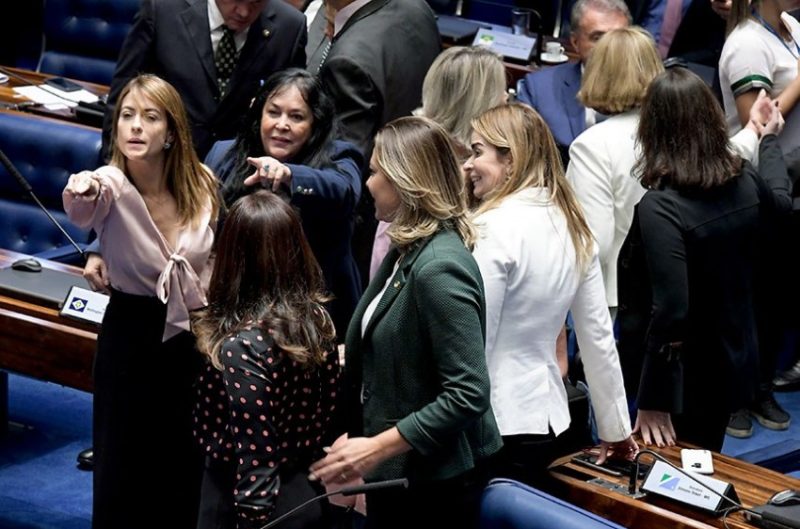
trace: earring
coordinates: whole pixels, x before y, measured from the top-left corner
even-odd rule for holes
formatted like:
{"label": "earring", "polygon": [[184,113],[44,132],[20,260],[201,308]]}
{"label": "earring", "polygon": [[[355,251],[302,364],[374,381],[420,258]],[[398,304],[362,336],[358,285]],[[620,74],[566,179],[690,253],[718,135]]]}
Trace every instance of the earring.
{"label": "earring", "polygon": [[169,150],[172,146],[172,144],[170,141],[166,141],[163,145],[163,149],[165,150]]}

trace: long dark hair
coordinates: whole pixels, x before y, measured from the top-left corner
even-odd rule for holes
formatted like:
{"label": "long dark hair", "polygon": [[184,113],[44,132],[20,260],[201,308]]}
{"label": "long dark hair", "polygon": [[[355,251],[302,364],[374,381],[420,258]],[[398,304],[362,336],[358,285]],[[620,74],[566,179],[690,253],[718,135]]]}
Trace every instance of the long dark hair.
{"label": "long dark hair", "polygon": [[248,157],[268,156],[262,141],[260,131],[263,109],[268,100],[291,87],[296,87],[311,111],[312,121],[310,137],[297,154],[290,162],[317,168],[332,166],[330,155],[331,145],[336,133],[336,123],[334,103],[331,97],[323,88],[318,78],[302,69],[292,68],[275,73],[269,77],[251,105],[243,121],[244,126],[238,135],[228,156],[233,158],[233,168],[223,185],[222,192],[225,203],[229,204],[248,192],[243,185],[243,180],[253,172],[253,168],[247,162]]}
{"label": "long dark hair", "polygon": [[721,107],[712,92],[699,77],[685,68],[677,67],[669,69],[655,78],[649,87],[642,105],[637,140],[642,150],[642,155],[634,168],[634,173],[639,176],[644,187],[654,189],[672,188],[685,190],[694,189],[709,189],[724,184],[741,173],[742,159],[730,150],[727,125]]}
{"label": "long dark hair", "polygon": [[324,281],[321,270],[305,238],[299,217],[292,207],[275,194],[260,190],[238,200],[230,209],[220,237],[209,289],[209,305],[195,320],[193,328],[198,340],[198,347],[217,368],[222,368],[219,359],[221,343],[228,336],[243,328],[255,325],[262,327],[291,359],[311,366],[320,365],[335,345],[335,333],[333,323],[323,305],[329,299],[324,292]]}

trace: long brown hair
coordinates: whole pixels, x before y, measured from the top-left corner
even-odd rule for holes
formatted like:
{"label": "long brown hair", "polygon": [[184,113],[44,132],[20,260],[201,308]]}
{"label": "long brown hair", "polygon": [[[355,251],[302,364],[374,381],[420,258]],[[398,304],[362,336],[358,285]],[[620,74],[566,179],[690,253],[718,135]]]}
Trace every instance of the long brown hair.
{"label": "long brown hair", "polygon": [[648,90],[642,106],[637,138],[642,155],[634,167],[634,173],[640,177],[642,185],[648,188],[707,189],[722,185],[740,173],[743,161],[730,148],[726,121],[719,103],[704,81],[686,68],[677,67],[669,69],[654,79]]}
{"label": "long brown hair", "polygon": [[218,369],[222,366],[219,361],[220,345],[224,339],[242,328],[256,324],[268,330],[275,342],[292,360],[312,366],[320,365],[335,345],[335,332],[331,319],[323,305],[329,298],[325,295],[323,276],[303,233],[301,222],[296,212],[277,195],[261,190],[240,199],[230,208],[218,244],[217,253],[209,289],[209,305],[193,323],[199,348]]}
{"label": "long brown hair", "polygon": [[497,106],[483,113],[472,121],[473,130],[504,155],[511,157],[511,174],[485,197],[476,213],[481,213],[495,208],[508,196],[529,187],[543,187],[549,190],[550,198],[566,217],[568,230],[576,252],[578,266],[581,270],[589,262],[593,250],[593,238],[580,206],[569,183],[565,177],[557,147],[548,126],[537,112],[528,106],[515,103]]}
{"label": "long brown hair", "polygon": [[167,185],[176,202],[179,220],[182,225],[192,224],[199,220],[203,211],[210,206],[212,219],[217,217],[219,205],[217,180],[200,162],[194,149],[184,106],[178,93],[168,82],[154,75],[144,74],[134,78],[124,87],[117,100],[112,125],[111,164],[128,173],[126,160],[117,143],[117,128],[124,98],[131,92],[135,91],[160,106],[166,116],[169,131],[173,134],[172,146],[167,150],[164,170],[167,177]]}
{"label": "long brown hair", "polygon": [[374,157],[381,170],[398,192],[401,202],[398,212],[387,232],[390,240],[402,249],[407,249],[411,244],[430,236],[446,226],[452,227],[459,235],[467,248],[471,250],[476,238],[475,229],[469,217],[462,175],[451,137],[442,126],[427,118],[419,117],[403,117],[390,122],[379,131],[375,139]]}

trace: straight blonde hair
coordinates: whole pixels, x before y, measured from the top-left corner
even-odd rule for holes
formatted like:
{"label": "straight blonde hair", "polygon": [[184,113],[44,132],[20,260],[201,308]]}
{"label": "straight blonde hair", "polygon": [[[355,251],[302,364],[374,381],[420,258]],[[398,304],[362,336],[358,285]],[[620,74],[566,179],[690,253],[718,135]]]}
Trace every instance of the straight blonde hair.
{"label": "straight blonde hair", "polygon": [[398,192],[401,202],[397,213],[387,233],[391,241],[403,251],[407,250],[415,243],[433,235],[442,229],[451,228],[457,232],[467,248],[472,249],[476,239],[475,229],[469,217],[461,172],[450,136],[442,127],[430,119],[422,117],[403,117],[390,122],[379,131],[375,139],[374,158],[378,167]]}
{"label": "straight blonde hair", "polygon": [[492,108],[472,121],[473,130],[503,155],[511,158],[511,170],[509,176],[484,199],[477,210],[476,215],[497,207],[506,197],[529,187],[541,187],[549,190],[551,200],[566,217],[568,230],[575,249],[578,268],[584,270],[592,255],[594,245],[592,234],[572,189],[564,174],[559,153],[549,127],[538,113],[527,105],[513,103]]}
{"label": "straight blonde hair", "polygon": [[598,42],[587,61],[578,98],[584,106],[592,108],[604,114],[611,115],[622,113],[640,107],[650,82],[664,70],[662,61],[658,53],[655,43],[649,33],[638,27],[628,27],[614,30],[604,35]]}
{"label": "straight blonde hair", "polygon": [[505,101],[507,83],[505,67],[500,56],[494,52],[484,47],[451,47],[439,54],[427,72],[422,86],[422,114],[443,126],[455,139],[467,147],[470,143],[471,119],[488,109]]}
{"label": "straight blonde hair", "polygon": [[179,94],[169,83],[154,75],[144,74],[134,78],[124,87],[117,100],[114,111],[112,126],[111,164],[119,168],[127,175],[127,161],[117,142],[118,123],[124,98],[134,91],[157,104],[165,113],[169,130],[174,135],[171,147],[166,150],[166,158],[164,170],[167,177],[167,186],[176,201],[179,221],[182,225],[194,225],[199,221],[204,210],[211,207],[211,218],[216,219],[219,207],[218,182],[211,172],[201,164],[194,149],[185,110]]}

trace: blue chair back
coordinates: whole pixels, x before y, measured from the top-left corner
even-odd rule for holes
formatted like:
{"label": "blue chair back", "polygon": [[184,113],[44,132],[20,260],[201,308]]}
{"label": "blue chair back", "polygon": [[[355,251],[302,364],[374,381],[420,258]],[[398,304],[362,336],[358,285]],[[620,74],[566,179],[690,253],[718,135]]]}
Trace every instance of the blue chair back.
{"label": "blue chair back", "polygon": [[52,74],[100,84],[109,85],[113,75],[117,59],[124,40],[140,7],[141,0],[46,0],[44,12],[44,48],[39,65],[39,71]]}
{"label": "blue chair back", "polygon": [[[96,168],[100,162],[101,132],[95,129],[25,114],[0,113],[0,147],[18,170],[28,181],[43,204],[66,229],[76,242],[86,244],[90,239],[90,232],[79,228],[69,222],[63,210],[61,194],[70,175],[81,170]],[[5,168],[0,165],[0,248],[32,255],[69,244],[63,236]]]}
{"label": "blue chair back", "polygon": [[569,503],[514,480],[500,478],[492,480],[483,493],[480,514],[480,529],[624,529],[623,527]]}

